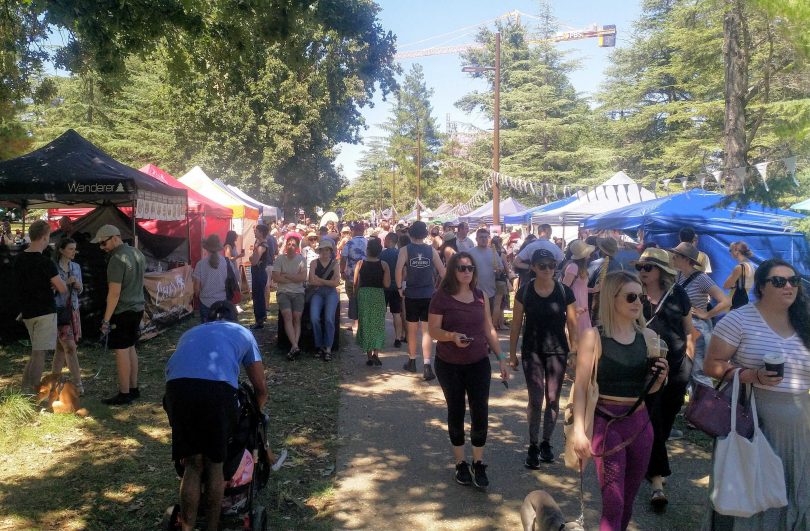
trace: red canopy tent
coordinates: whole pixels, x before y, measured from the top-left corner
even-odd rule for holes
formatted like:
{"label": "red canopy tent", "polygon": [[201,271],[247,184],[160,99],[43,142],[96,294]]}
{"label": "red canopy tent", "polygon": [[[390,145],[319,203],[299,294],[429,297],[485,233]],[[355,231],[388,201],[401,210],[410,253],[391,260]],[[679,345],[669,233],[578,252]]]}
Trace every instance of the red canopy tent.
{"label": "red canopy tent", "polygon": [[[179,182],[167,172],[152,164],[147,164],[139,170],[166,185],[187,191],[188,205],[188,219],[189,225],[187,233],[185,221],[165,221],[141,219],[137,221],[138,225],[152,234],[158,234],[185,239],[189,237],[189,259],[192,266],[196,264],[202,257],[201,241],[210,234],[217,234],[224,241],[225,234],[231,229],[232,209],[221,205],[209,199]],[[67,215],[72,221],[85,215],[92,209],[84,208],[49,209],[49,218],[54,220]],[[121,207],[122,212],[131,216],[131,208]]]}

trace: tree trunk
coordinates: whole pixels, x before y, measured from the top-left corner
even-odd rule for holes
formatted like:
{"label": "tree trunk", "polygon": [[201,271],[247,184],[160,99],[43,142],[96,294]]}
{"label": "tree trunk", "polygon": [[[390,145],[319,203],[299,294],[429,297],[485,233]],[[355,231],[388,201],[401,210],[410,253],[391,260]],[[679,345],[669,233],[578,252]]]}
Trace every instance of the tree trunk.
{"label": "tree trunk", "polygon": [[746,96],[748,85],[748,72],[749,52],[745,46],[747,40],[743,9],[743,0],[725,0],[727,10],[724,19],[725,106],[724,139],[724,179],[726,191],[730,193],[736,192],[742,187],[733,170],[740,167],[747,167],[745,118]]}

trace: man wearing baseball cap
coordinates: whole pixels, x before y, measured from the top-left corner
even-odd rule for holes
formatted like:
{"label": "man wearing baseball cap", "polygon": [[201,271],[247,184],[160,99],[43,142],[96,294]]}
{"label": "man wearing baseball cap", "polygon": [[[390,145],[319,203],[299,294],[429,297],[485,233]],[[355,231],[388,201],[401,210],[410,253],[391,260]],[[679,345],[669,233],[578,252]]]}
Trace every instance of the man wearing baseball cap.
{"label": "man wearing baseball cap", "polygon": [[102,335],[108,335],[107,345],[115,351],[119,392],[115,395],[101,402],[108,405],[126,405],[140,397],[138,385],[138,359],[135,344],[138,339],[145,301],[143,293],[145,264],[145,257],[140,251],[123,242],[118,228],[112,225],[102,225],[90,243],[97,243],[109,256],[107,271],[108,291],[105,310],[101,326]]}

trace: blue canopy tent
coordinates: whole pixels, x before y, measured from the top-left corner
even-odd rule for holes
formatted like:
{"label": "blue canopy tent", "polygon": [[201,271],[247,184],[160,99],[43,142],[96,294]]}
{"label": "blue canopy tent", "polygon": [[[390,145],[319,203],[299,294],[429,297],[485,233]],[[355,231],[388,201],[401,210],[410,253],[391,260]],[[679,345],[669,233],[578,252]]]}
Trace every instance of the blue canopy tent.
{"label": "blue canopy tent", "polygon": [[542,205],[530,208],[511,215],[507,215],[503,218],[505,224],[529,224],[531,221],[532,214],[556,209],[564,206],[576,200],[578,196],[574,195],[573,196]]}
{"label": "blue canopy tent", "polygon": [[802,233],[795,232],[790,224],[806,216],[785,210],[772,209],[756,203],[751,203],[741,210],[736,210],[736,203],[723,207],[717,206],[724,197],[719,194],[697,189],[688,192],[642,202],[591,217],[583,222],[584,229],[603,230],[613,229],[636,232],[641,227],[644,231],[646,241],[653,241],[667,249],[678,244],[678,231],[685,226],[692,226],[700,237],[698,247],[710,257],[713,272],[709,275],[721,285],[737,262],[729,255],[728,248],[732,242],[744,240],[754,254],[753,261],[757,263],[769,258],[779,257],[793,264],[802,275],[810,274],[810,246]]}

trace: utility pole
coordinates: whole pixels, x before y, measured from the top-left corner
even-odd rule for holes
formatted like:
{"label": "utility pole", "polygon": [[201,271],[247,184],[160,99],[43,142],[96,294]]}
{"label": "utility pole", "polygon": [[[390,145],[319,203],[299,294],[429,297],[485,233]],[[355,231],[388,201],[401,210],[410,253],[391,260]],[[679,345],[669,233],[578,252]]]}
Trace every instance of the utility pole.
{"label": "utility pole", "polygon": [[391,217],[392,221],[396,221],[397,218],[395,209],[396,199],[396,164],[391,164],[392,180],[392,190],[391,213]]}
{"label": "utility pole", "polygon": [[417,150],[416,157],[417,161],[416,174],[416,219],[417,221],[421,220],[421,202],[420,198],[421,176],[421,133],[418,113],[416,120],[417,132]]}
{"label": "utility pole", "polygon": [[500,103],[501,53],[500,49],[501,37],[500,31],[495,34],[495,63],[494,67],[485,67],[481,66],[475,67],[470,66],[461,68],[463,72],[469,72],[478,73],[488,71],[494,72],[494,107],[493,111],[494,117],[493,142],[493,170],[492,181],[493,203],[493,230],[500,231],[500,192],[498,174],[499,176],[500,150],[499,136],[500,118]]}

